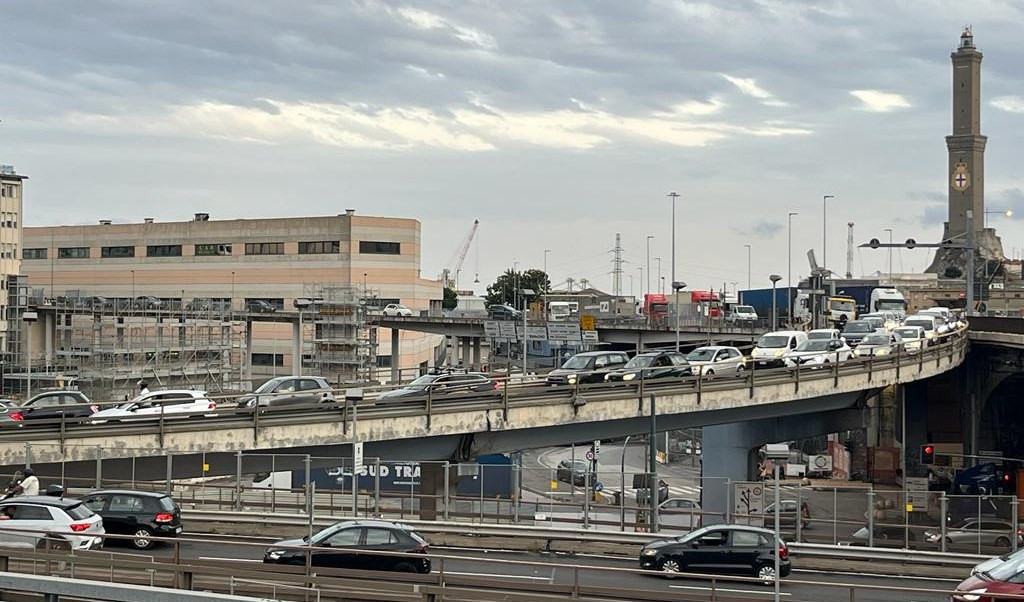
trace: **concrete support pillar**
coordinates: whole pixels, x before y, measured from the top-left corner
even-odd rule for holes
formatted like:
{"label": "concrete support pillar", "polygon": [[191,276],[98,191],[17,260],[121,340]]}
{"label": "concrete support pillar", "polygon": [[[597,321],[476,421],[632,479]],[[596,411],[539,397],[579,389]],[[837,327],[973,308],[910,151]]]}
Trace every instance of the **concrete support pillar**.
{"label": "concrete support pillar", "polygon": [[250,320],[246,320],[245,325],[245,356],[244,363],[245,377],[251,388],[252,386],[252,364],[253,342],[253,322]]}
{"label": "concrete support pillar", "polygon": [[445,490],[445,472],[443,463],[435,462],[424,462],[420,464],[421,474],[420,481],[421,485],[420,489],[421,495],[419,502],[419,519],[429,521],[440,520],[439,512],[443,509]]}
{"label": "concrete support pillar", "polygon": [[400,330],[396,328],[391,328],[391,381],[394,385],[400,382]]}
{"label": "concrete support pillar", "polygon": [[48,367],[53,365],[54,355],[55,329],[55,324],[56,318],[55,314],[48,312],[44,314],[44,351],[45,365]]}
{"label": "concrete support pillar", "polygon": [[461,364],[462,366],[466,367],[470,364],[471,358],[471,341],[470,337],[462,337],[461,340],[462,345]]}
{"label": "concrete support pillar", "polygon": [[300,376],[301,372],[302,356],[302,339],[300,326],[297,321],[291,323],[292,327],[292,376]]}
{"label": "concrete support pillar", "polygon": [[475,371],[480,371],[482,366],[481,349],[481,337],[474,337],[472,340],[472,369]]}
{"label": "concrete support pillar", "polygon": [[757,455],[756,451],[760,444],[754,445],[753,442],[760,439],[751,423],[734,423],[721,425],[707,426],[703,428],[701,464],[703,481],[701,505],[705,513],[704,524],[727,522],[725,517],[731,514],[730,498],[733,483],[756,480]]}
{"label": "concrete support pillar", "polygon": [[[928,473],[927,468],[920,464],[920,446],[928,442],[929,434],[927,429],[928,421],[928,390],[927,383],[916,383],[905,384],[903,397],[905,417],[903,421],[906,430],[902,435],[906,476],[915,477],[926,477]],[[966,449],[971,425],[964,424],[965,440],[965,453],[974,453]]]}

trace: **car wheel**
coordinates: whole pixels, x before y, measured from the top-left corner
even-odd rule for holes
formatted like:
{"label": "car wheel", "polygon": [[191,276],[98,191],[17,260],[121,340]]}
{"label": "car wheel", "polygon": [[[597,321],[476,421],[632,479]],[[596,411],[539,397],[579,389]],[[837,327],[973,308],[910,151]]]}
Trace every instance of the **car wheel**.
{"label": "car wheel", "polygon": [[1006,537],[1000,537],[995,540],[995,546],[1000,547],[1010,547],[1010,540]]}
{"label": "car wheel", "polygon": [[394,565],[394,569],[396,572],[409,573],[413,573],[418,572],[416,568],[412,563],[408,562],[400,562]]}
{"label": "car wheel", "polygon": [[39,550],[50,550],[52,551],[57,550],[70,551],[71,549],[71,543],[63,538],[47,536],[38,540],[36,547]]}
{"label": "car wheel", "polygon": [[683,566],[680,560],[674,557],[669,557],[661,560],[659,564],[659,570],[665,573],[674,574],[682,572]]}
{"label": "car wheel", "polygon": [[737,376],[742,376],[746,370],[746,367],[742,365],[738,365],[740,366],[737,366],[736,371]]}
{"label": "car wheel", "polygon": [[147,528],[140,528],[132,535],[131,544],[136,550],[146,550],[151,548],[154,544],[151,538],[152,534]]}
{"label": "car wheel", "polygon": [[765,564],[758,567],[756,572],[757,578],[761,580],[764,585],[773,585],[775,581],[775,570],[773,565]]}
{"label": "car wheel", "polygon": [[710,380],[709,381],[714,379],[715,374],[713,370],[708,370],[705,372],[705,376],[706,380]]}

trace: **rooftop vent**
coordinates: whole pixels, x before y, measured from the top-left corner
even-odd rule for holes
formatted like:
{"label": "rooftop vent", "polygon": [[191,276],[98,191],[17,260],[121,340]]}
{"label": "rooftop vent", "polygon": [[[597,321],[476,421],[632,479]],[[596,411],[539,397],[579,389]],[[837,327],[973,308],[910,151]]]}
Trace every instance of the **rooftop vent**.
{"label": "rooftop vent", "polygon": [[108,219],[101,219],[100,221],[99,219],[99,224],[104,226],[112,224],[112,220]]}
{"label": "rooftop vent", "polygon": [[16,173],[14,166],[4,164],[0,164],[0,174],[7,175],[15,175]]}
{"label": "rooftop vent", "polygon": [[346,209],[345,211],[345,215],[348,216],[353,216],[355,213],[355,209]]}
{"label": "rooftop vent", "polygon": [[144,217],[144,223],[149,224],[155,223],[154,222],[154,218],[150,217],[146,217],[145,219]]}
{"label": "rooftop vent", "polygon": [[200,221],[204,222],[209,220],[210,215],[207,213],[195,213],[194,216],[194,221],[200,222]]}

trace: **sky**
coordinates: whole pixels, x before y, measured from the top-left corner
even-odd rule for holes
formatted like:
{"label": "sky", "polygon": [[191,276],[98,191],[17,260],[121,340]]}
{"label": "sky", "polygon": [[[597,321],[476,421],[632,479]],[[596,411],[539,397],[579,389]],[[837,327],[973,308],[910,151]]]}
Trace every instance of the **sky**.
{"label": "sky", "polygon": [[[793,282],[807,272],[810,248],[830,269],[846,272],[847,223],[853,222],[855,243],[878,239],[938,241],[946,214],[946,154],[944,138],[951,129],[950,58],[963,26],[970,25],[984,57],[982,131],[989,136],[986,157],[986,206],[1017,216],[989,215],[1009,257],[1024,254],[1024,177],[1016,162],[1024,145],[1024,47],[1019,42],[1024,3],[1008,0],[866,2],[758,0],[705,1],[330,1],[120,0],[0,1],[5,22],[0,63],[0,161],[31,177],[25,192],[26,225],[186,219],[200,211],[218,218],[332,215],[353,207],[360,214],[413,217],[422,222],[422,276],[434,279],[453,258],[475,219],[481,224],[461,271],[460,287],[481,290],[507,267],[547,267],[556,286],[570,278],[610,291],[614,236],[620,232],[624,254],[623,295],[658,289],[659,275],[671,283],[671,192],[677,192],[676,277],[692,289],[747,287],[756,287],[770,286],[769,274],[789,275],[787,257],[791,248]],[[859,276],[890,269],[885,250],[854,249],[853,274]],[[921,272],[929,260],[928,250],[894,252],[893,272]]]}

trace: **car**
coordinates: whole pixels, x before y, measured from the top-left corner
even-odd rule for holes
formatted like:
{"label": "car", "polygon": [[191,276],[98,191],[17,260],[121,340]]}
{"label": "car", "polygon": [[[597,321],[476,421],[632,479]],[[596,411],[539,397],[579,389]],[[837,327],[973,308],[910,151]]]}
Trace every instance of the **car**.
{"label": "car", "polygon": [[252,313],[273,313],[277,311],[277,307],[273,304],[267,301],[259,299],[250,299],[246,301],[246,310]]}
{"label": "car", "polygon": [[109,534],[128,535],[133,537],[128,543],[133,547],[140,550],[150,549],[157,544],[152,537],[176,537],[182,532],[181,513],[180,509],[173,499],[164,493],[144,491],[110,489],[93,491],[81,496],[82,503],[102,518],[105,531]]}
{"label": "car", "polygon": [[759,317],[753,306],[745,305],[738,305],[733,307],[732,311],[725,318],[726,322],[737,325],[751,325],[757,322]]}
{"label": "car", "polygon": [[[976,549],[980,546],[1002,548],[1010,548],[1013,536],[1017,538],[1019,545],[1021,541],[1021,530],[1008,521],[991,517],[972,517],[963,519],[946,528],[945,538],[947,546]],[[924,534],[924,540],[929,543],[940,544],[943,537],[941,531],[927,530]]]}
{"label": "car", "polygon": [[739,525],[714,525],[699,529],[683,536],[658,540],[645,544],[640,552],[639,563],[641,569],[661,571],[668,574],[686,572],[706,574],[726,574],[749,573],[760,579],[768,586],[776,581],[775,567],[775,553],[779,556],[780,578],[788,577],[792,569],[788,548],[783,541],[776,551],[774,532],[763,528]]}
{"label": "car", "polygon": [[908,326],[905,325],[894,328],[893,332],[901,337],[903,344],[904,350],[910,353],[915,353],[923,350],[927,342],[924,329],[919,326]]}
{"label": "car", "polygon": [[488,317],[492,320],[522,320],[522,312],[519,310],[507,304],[493,304],[487,307]]}
{"label": "car", "polygon": [[[308,548],[311,566],[345,569],[426,573],[431,571],[431,561],[426,555],[429,548],[427,541],[409,527],[398,523],[372,520],[343,521],[330,526],[309,537],[280,541],[274,544],[266,550],[263,562],[270,564],[306,565],[306,549],[281,549],[285,547]],[[359,554],[362,550],[377,552],[399,552],[407,555]]]}
{"label": "car", "polygon": [[413,316],[413,311],[403,305],[393,303],[385,306],[382,311],[382,315],[390,317],[409,317]]}
{"label": "car", "polygon": [[816,329],[808,331],[807,335],[808,339],[813,340],[825,339],[828,340],[838,340],[842,338],[841,330],[827,327],[823,329]]}
{"label": "car", "polygon": [[809,339],[800,344],[785,357],[786,365],[792,367],[807,365],[811,367],[819,367],[834,363],[839,363],[849,360],[852,355],[853,351],[845,341],[838,339],[820,339]]}
{"label": "car", "polygon": [[936,326],[936,332],[939,336],[947,334],[954,331],[957,327],[955,322],[951,321],[951,319],[947,319],[943,313],[933,310],[924,310],[917,312],[916,316],[931,316],[935,318]]}
{"label": "car", "polygon": [[659,523],[660,527],[690,530],[700,528],[702,522],[701,505],[696,501],[684,498],[670,498],[659,503]]}
{"label": "car", "polygon": [[857,319],[864,320],[874,318],[882,321],[883,329],[886,331],[891,331],[901,323],[899,315],[894,312],[883,311],[860,315]]}
{"label": "car", "polygon": [[205,312],[218,313],[231,311],[232,307],[232,302],[228,299],[206,298],[193,298],[186,306],[186,310],[194,312]]}
{"label": "car", "polygon": [[491,394],[498,394],[499,390],[496,382],[485,374],[473,372],[457,373],[429,374],[421,376],[405,386],[381,393],[377,398],[378,403],[398,402],[407,400],[426,399],[429,395],[432,401],[441,401],[460,397],[467,398],[478,395]]}
{"label": "car", "polygon": [[91,416],[100,409],[83,392],[76,390],[53,390],[42,392],[23,402],[9,408],[0,421],[0,427],[17,427],[22,426],[32,421],[46,421],[59,422],[62,418],[79,419]]}
{"label": "car", "polygon": [[991,558],[980,563],[974,566],[971,571],[971,575],[975,575],[980,573],[987,572],[996,567],[1006,562],[1018,562],[1024,560],[1024,548],[1021,548],[1011,553]]}
{"label": "car", "polygon": [[49,547],[58,549],[91,550],[102,547],[105,533],[102,519],[79,499],[66,497],[27,496],[13,498],[0,502],[0,513],[11,518],[0,521],[0,548],[7,544],[26,544],[39,548]]}
{"label": "car", "polygon": [[164,302],[156,297],[146,295],[136,297],[132,303],[132,308],[138,310],[155,310],[164,309]]}
{"label": "car", "polygon": [[[805,529],[809,527],[811,519],[810,509],[806,502],[799,503],[795,500],[780,500],[779,522],[781,527],[795,527],[799,516],[801,528]],[[763,527],[770,529],[774,529],[775,513],[775,504],[771,503],[764,507],[763,518]]]}
{"label": "car", "polygon": [[751,358],[757,368],[781,367],[785,365],[785,356],[808,338],[806,332],[800,331],[777,331],[764,334],[758,340],[751,354]]}
{"label": "car", "polygon": [[865,336],[876,332],[876,328],[874,324],[868,321],[854,320],[846,323],[842,331],[842,338],[846,340],[847,344],[852,347],[856,347]]}
{"label": "car", "polygon": [[854,357],[875,357],[884,356],[898,352],[902,346],[902,340],[899,334],[887,332],[873,333],[864,337],[853,352]]}
{"label": "car", "polygon": [[692,375],[700,375],[708,379],[713,379],[716,375],[723,376],[741,376],[746,369],[746,358],[737,348],[726,346],[704,346],[693,350],[684,357],[692,368]]}
{"label": "car", "polygon": [[871,324],[875,332],[881,333],[886,331],[886,323],[883,318],[875,315],[865,315],[856,321],[865,322]]}
{"label": "car", "polygon": [[216,410],[216,403],[208,397],[205,391],[197,390],[175,389],[173,390],[156,390],[141,395],[128,402],[101,410],[90,416],[89,422],[93,424],[101,424],[111,421],[158,419],[162,416],[177,418],[184,418],[192,416],[199,416]]}
{"label": "car", "polygon": [[239,407],[268,407],[273,408],[285,406],[304,405],[313,405],[319,403],[332,403],[336,401],[331,386],[324,377],[314,376],[306,376],[300,377],[288,376],[273,378],[265,382],[252,393],[241,397],[238,402]]}
{"label": "car", "polygon": [[[1009,600],[1024,595],[1024,558],[1016,558],[1002,563],[980,572],[973,574],[958,585],[950,599],[956,602],[997,602],[997,600]],[[1013,598],[1006,598],[1001,596],[1013,596]]]}
{"label": "car", "polygon": [[553,386],[604,382],[606,374],[623,367],[629,362],[629,357],[625,352],[617,351],[594,351],[579,353],[569,358],[558,368],[548,373],[546,377],[547,384]]}
{"label": "car", "polygon": [[597,474],[592,468],[589,462],[582,460],[571,460],[567,459],[560,462],[556,468],[556,480],[567,483],[571,482],[573,485],[580,486],[588,485],[592,487],[597,481]]}
{"label": "car", "polygon": [[[891,524],[885,525],[876,523],[874,526],[874,536],[873,538],[875,546],[881,546],[890,541],[890,545],[899,543],[901,546],[906,541],[917,541],[917,535],[913,527],[909,527],[897,524]],[[871,543],[868,527],[864,526],[851,534],[851,543],[854,545],[865,546]],[[903,519],[895,518],[890,522],[897,523]]]}
{"label": "car", "polygon": [[691,367],[683,354],[674,352],[656,351],[638,353],[619,369],[608,372],[604,376],[605,382],[624,382],[662,378],[679,378],[691,375]]}

